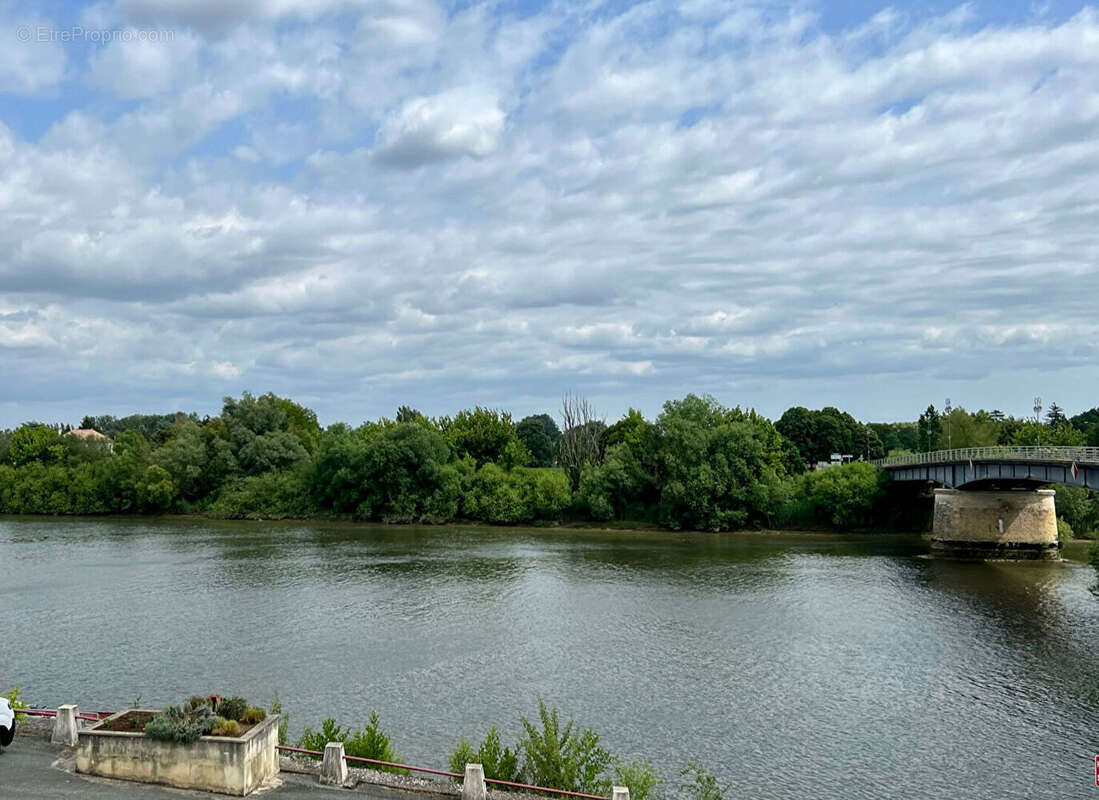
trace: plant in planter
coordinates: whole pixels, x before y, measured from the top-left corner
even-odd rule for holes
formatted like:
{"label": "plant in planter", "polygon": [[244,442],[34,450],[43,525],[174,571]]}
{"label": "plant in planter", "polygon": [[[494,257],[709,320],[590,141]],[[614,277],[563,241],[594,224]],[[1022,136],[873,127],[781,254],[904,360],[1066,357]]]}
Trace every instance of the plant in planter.
{"label": "plant in planter", "polygon": [[192,706],[189,702],[184,708],[170,706],[154,716],[145,724],[144,731],[150,738],[166,741],[194,742],[201,736],[210,734],[214,729],[217,719],[209,705]]}
{"label": "plant in planter", "polygon": [[146,709],[130,709],[118,713],[90,728],[80,730],[76,767],[78,772],[106,777],[166,784],[178,787],[243,795],[252,791],[278,772],[278,718],[268,718],[264,711],[252,708],[244,698],[230,698],[221,702],[217,695],[191,697],[180,706],[170,706],[158,711]]}

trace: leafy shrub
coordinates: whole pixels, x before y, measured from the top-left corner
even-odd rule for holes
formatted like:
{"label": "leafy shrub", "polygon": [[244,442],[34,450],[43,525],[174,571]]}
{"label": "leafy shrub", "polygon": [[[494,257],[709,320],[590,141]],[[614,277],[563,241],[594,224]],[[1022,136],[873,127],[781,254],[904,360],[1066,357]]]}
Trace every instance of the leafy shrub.
{"label": "leafy shrub", "polygon": [[210,706],[211,702],[209,696],[200,696],[196,695],[188,698],[183,705],[183,711],[187,713],[204,706]]}
{"label": "leafy shrub", "polygon": [[660,800],[663,796],[658,788],[665,783],[663,779],[649,762],[635,760],[628,763],[618,762],[615,766],[615,785],[628,787],[630,791],[630,800]]}
{"label": "leafy shrub", "polygon": [[[298,748],[317,751],[323,751],[328,742],[344,742],[348,735],[331,717],[323,720],[320,731],[314,732],[311,727],[307,726],[295,744]],[[319,758],[319,756],[307,756],[311,758]]]}
{"label": "leafy shrub", "polygon": [[187,743],[195,741],[202,735],[208,735],[213,729],[216,719],[208,705],[199,705],[187,711],[177,706],[170,706],[152,717],[145,727],[145,733],[154,739]]}
{"label": "leafy shrub", "polygon": [[250,706],[245,711],[242,716],[240,721],[246,724],[257,724],[266,718],[267,713],[263,708],[255,706]]}
{"label": "leafy shrub", "polygon": [[463,774],[467,763],[479,763],[483,765],[485,778],[517,782],[520,776],[518,752],[502,746],[497,728],[494,726],[489,730],[479,748],[475,750],[465,739],[461,739],[449,761],[451,771]]}
{"label": "leafy shrub", "polygon": [[210,733],[215,736],[222,736],[235,737],[240,735],[240,723],[236,720],[223,718],[225,717],[215,717],[215,723]]}
{"label": "leafy shrub", "polygon": [[1059,542],[1063,542],[1068,541],[1074,538],[1074,532],[1072,526],[1062,518],[1058,517],[1057,520],[1057,537]]}
{"label": "leafy shrub", "polygon": [[289,714],[284,713],[277,691],[275,692],[270,705],[270,713],[279,716],[278,731],[278,743],[285,746],[288,742],[288,732]]}
{"label": "leafy shrub", "polygon": [[592,794],[609,794],[610,785],[604,774],[611,763],[611,755],[599,745],[599,736],[589,728],[577,734],[571,719],[562,727],[557,708],[549,709],[543,699],[539,698],[540,729],[524,717],[520,719],[525,732],[520,744],[524,757],[524,774],[528,782],[542,786]]}
{"label": "leafy shrub", "polygon": [[686,800],[724,800],[724,795],[727,788],[720,785],[715,775],[704,770],[698,762],[692,760],[682,771],[680,776],[684,779],[680,787],[682,797]]}
{"label": "leafy shrub", "polygon": [[[300,748],[319,751],[323,751],[328,742],[343,742],[346,755],[383,761],[396,762],[401,759],[392,746],[389,736],[380,729],[378,715],[372,711],[369,724],[359,731],[349,728],[345,729],[338,725],[333,718],[328,718],[322,722],[320,731],[315,731],[310,727],[306,728],[296,745]],[[376,769],[403,774],[408,771],[390,767],[375,766]],[[309,756],[314,759],[320,756]]]}
{"label": "leafy shrub", "polygon": [[248,701],[245,698],[237,696],[224,699],[219,703],[217,711],[218,715],[228,720],[241,721],[245,712],[249,707]]}
{"label": "leafy shrub", "polygon": [[[24,709],[29,707],[27,703],[22,700],[22,691],[20,686],[16,685],[4,696],[9,702],[13,710]],[[17,722],[26,721],[27,715],[18,713],[14,716]]]}
{"label": "leafy shrub", "polygon": [[[353,756],[391,762],[396,762],[401,759],[393,747],[389,736],[380,729],[378,716],[376,712],[372,712],[368,723],[362,730],[355,732],[345,740],[345,754]],[[388,770],[403,773],[408,771],[391,768],[383,768]]]}
{"label": "leafy shrub", "polygon": [[282,472],[274,470],[257,475],[236,479],[225,484],[209,511],[211,515],[233,519],[281,519],[306,517],[315,510],[309,499],[306,474],[300,469]]}

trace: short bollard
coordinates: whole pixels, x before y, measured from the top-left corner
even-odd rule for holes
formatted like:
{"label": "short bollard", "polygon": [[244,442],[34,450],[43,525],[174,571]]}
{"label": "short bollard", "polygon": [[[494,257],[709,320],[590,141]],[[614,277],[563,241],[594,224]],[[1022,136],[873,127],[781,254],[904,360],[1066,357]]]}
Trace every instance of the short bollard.
{"label": "short bollard", "polygon": [[328,742],[325,747],[319,778],[322,784],[342,786],[348,779],[348,768],[345,759],[344,746],[342,742]]}
{"label": "short bollard", "polygon": [[629,800],[630,796],[628,787],[614,786],[612,789],[612,800]]}
{"label": "short bollard", "polygon": [[462,788],[462,800],[486,800],[487,793],[483,764],[466,764]]}
{"label": "short bollard", "polygon": [[74,704],[66,704],[59,706],[54,722],[51,738],[51,743],[72,747],[77,745],[79,740],[78,733],[78,707]]}

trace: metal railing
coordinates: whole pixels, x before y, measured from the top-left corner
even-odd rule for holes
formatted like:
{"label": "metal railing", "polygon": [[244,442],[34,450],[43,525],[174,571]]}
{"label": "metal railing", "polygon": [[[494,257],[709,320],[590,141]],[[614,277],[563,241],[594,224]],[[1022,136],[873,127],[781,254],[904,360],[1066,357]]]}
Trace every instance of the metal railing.
{"label": "metal railing", "polygon": [[[543,793],[579,798],[586,800],[610,800],[604,796],[508,781],[485,777],[485,783],[504,786]],[[414,771],[457,779],[463,779],[464,775],[454,772],[348,755],[344,755],[345,761]],[[324,753],[319,751],[277,744],[276,749],[281,752],[288,752],[322,758]]]}
{"label": "metal railing", "polygon": [[1058,462],[1082,464],[1099,464],[1099,447],[1033,446],[992,446],[955,449],[888,457],[871,462],[880,467],[920,466],[933,464],[976,461],[1019,461]]}

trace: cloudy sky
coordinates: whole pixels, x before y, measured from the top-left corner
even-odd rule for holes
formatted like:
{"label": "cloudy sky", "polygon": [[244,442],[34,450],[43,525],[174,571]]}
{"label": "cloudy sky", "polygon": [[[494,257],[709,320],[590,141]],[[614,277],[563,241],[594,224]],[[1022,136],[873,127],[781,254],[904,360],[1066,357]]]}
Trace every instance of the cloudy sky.
{"label": "cloudy sky", "polygon": [[389,415],[403,402],[435,415],[478,403],[526,413],[555,409],[564,390],[582,391],[610,418],[633,406],[654,414],[665,399],[699,391],[776,416],[790,405],[838,405],[867,420],[912,419],[930,402],[1028,412],[1036,393],[1075,412],[1099,404],[1099,11],[1075,4],[992,1],[885,6],[862,0],[784,4],[717,2],[323,0],[112,0],[88,5],[0,0],[0,427],[35,418],[76,422],[84,413],[187,410],[216,413],[223,395],[272,390],[315,407],[324,423]]}

